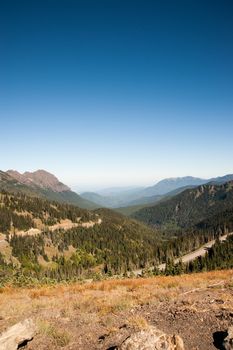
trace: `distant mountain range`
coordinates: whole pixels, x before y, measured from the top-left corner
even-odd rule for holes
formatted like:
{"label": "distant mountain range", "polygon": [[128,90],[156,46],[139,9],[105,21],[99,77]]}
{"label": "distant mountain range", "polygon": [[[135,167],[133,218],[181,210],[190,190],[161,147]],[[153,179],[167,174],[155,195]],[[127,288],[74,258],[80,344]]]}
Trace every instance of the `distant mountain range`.
{"label": "distant mountain range", "polygon": [[92,201],[104,207],[112,208],[141,206],[145,205],[154,204],[163,199],[169,197],[171,197],[189,188],[193,188],[206,183],[219,184],[224,183],[228,181],[233,180],[233,174],[232,174],[221,177],[206,179],[198,178],[190,176],[174,178],[170,178],[162,180],[153,186],[145,188],[124,189],[115,191],[112,189],[101,191],[97,193],[91,192],[86,192],[81,194],[82,197],[87,200]]}
{"label": "distant mountain range", "polygon": [[187,177],[170,178],[159,181],[158,183],[153,186],[145,188],[142,192],[145,197],[147,197],[157,195],[163,195],[174,190],[187,186],[197,186],[205,183],[209,181],[207,180],[193,177],[189,176],[185,176]]}
{"label": "distant mountain range", "polygon": [[11,192],[21,192],[27,195],[40,197],[45,198],[49,200],[53,200],[64,203],[72,204],[78,206],[82,208],[94,209],[100,206],[87,200],[83,198],[73,191],[67,186],[62,183],[53,175],[44,170],[40,170],[33,172],[26,172],[22,174],[14,170],[10,170],[6,172],[0,171],[0,190],[5,190]]}
{"label": "distant mountain range", "polygon": [[54,175],[44,170],[38,170],[34,172],[26,172],[22,174],[15,170],[9,170],[5,172],[0,171],[0,190],[5,190],[13,192],[22,192],[28,195],[41,197],[50,200],[54,200],[59,202],[71,204],[88,209],[94,209],[102,207],[111,208],[120,208],[119,212],[129,215],[136,211],[145,207],[151,206],[159,202],[164,201],[188,189],[193,188],[208,183],[213,184],[221,184],[233,179],[232,174],[221,177],[207,179],[203,179],[189,176],[176,178],[170,178],[162,180],[153,186],[145,188],[140,187],[130,188],[114,188],[106,189],[97,193],[93,192],[86,192],[79,195],[71,190],[68,186],[59,181]]}

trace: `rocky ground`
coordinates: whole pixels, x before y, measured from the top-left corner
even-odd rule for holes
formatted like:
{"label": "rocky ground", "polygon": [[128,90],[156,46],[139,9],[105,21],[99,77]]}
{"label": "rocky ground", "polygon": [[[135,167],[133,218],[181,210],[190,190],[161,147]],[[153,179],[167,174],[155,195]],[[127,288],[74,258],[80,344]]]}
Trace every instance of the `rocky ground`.
{"label": "rocky ground", "polygon": [[233,271],[220,271],[176,277],[159,277],[143,279],[135,279],[98,282],[83,285],[75,284],[67,286],[61,285],[50,287],[23,289],[6,288],[1,289],[0,300],[0,333],[17,322],[30,318],[36,323],[37,332],[33,340],[24,348],[31,350],[53,349],[65,348],[63,349],[98,350],[116,349],[128,336],[136,331],[147,329],[150,325],[154,326],[168,334],[177,334],[183,338],[185,349],[189,350],[193,349],[204,350],[221,349],[222,340],[226,335],[226,331],[233,323]]}

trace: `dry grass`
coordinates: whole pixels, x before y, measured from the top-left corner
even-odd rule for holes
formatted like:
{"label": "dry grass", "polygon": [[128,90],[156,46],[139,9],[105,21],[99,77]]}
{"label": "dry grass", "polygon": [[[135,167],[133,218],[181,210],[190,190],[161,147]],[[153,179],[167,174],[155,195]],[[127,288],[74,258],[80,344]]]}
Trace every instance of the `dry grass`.
{"label": "dry grass", "polygon": [[225,281],[229,286],[233,284],[233,270],[225,270],[221,271],[215,271],[177,276],[159,276],[147,278],[116,279],[87,283],[59,284],[52,286],[45,286],[33,288],[16,288],[9,286],[0,288],[0,294],[24,294],[28,295],[32,298],[36,298],[42,296],[50,297],[63,295],[67,293],[71,294],[80,293],[78,294],[101,292],[111,293],[118,290],[121,292],[132,294],[142,289],[154,292],[160,292],[164,289],[168,295],[170,290],[183,291],[195,288],[199,288],[213,285],[213,288],[219,288],[214,283],[221,280]]}
{"label": "dry grass", "polygon": [[140,316],[135,316],[128,319],[128,324],[140,330],[142,330],[147,329],[149,325],[148,324],[147,320],[144,317]]}
{"label": "dry grass", "polygon": [[[131,313],[135,307],[145,305],[156,305],[164,301],[169,301],[198,289],[219,288],[220,295],[223,283],[232,289],[233,283],[233,270],[228,270],[171,277],[160,276],[152,278],[129,279],[119,280],[111,280],[89,283],[76,283],[69,285],[61,284],[54,286],[46,286],[38,288],[21,288],[5,287],[0,289],[0,316],[4,321],[0,322],[0,332],[7,327],[23,319],[30,317],[36,320],[39,325],[39,335],[41,339],[46,338],[45,343],[50,341],[48,349],[54,349],[67,346],[74,339],[82,337],[84,331],[87,339],[91,339],[92,335],[92,329],[99,327],[99,332],[102,328],[108,333],[112,333],[116,332],[115,320],[118,316],[124,318],[124,322],[135,328],[144,329],[147,327],[147,320],[140,315],[137,317]],[[224,301],[230,298],[223,293],[222,297]]]}
{"label": "dry grass", "polygon": [[69,344],[70,340],[70,336],[69,333],[63,330],[58,328],[54,325],[46,321],[41,321],[39,322],[38,323],[38,327],[39,331],[44,337],[48,337],[51,338],[55,345],[55,346],[60,347],[64,347]]}

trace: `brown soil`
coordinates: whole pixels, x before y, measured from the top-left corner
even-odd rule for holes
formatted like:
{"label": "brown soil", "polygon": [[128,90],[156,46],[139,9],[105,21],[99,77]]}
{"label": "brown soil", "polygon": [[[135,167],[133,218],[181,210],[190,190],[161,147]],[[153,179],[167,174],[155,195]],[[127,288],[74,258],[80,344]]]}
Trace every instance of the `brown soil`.
{"label": "brown soil", "polygon": [[176,277],[159,277],[144,279],[123,280],[98,282],[84,285],[76,284],[65,286],[60,285],[52,288],[20,289],[5,288],[0,295],[0,331],[15,323],[31,316],[37,324],[38,333],[26,348],[32,350],[69,349],[92,350],[115,349],[129,335],[136,330],[143,329],[152,324],[168,334],[178,334],[183,338],[186,350],[207,350],[218,349],[220,341],[228,327],[233,324],[233,271],[214,272]]}

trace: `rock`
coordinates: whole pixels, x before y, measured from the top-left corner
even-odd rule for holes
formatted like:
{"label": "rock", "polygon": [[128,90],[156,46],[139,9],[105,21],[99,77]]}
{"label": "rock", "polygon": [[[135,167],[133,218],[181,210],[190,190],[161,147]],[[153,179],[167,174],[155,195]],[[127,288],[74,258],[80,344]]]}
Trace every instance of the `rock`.
{"label": "rock", "polygon": [[32,340],[34,335],[36,331],[36,328],[34,323],[31,319],[27,319],[22,322],[16,324],[8,329],[0,335],[0,349],[3,350],[17,350],[19,346],[25,344],[29,341]]}
{"label": "rock", "polygon": [[227,332],[228,334],[226,338],[224,339],[223,344],[223,349],[226,350],[233,350],[233,326],[232,326],[228,328]]}
{"label": "rock", "polygon": [[176,335],[170,336],[152,326],[151,326],[146,329],[133,334],[125,340],[122,344],[119,349],[122,350],[184,350],[184,346],[183,341],[180,337]]}

